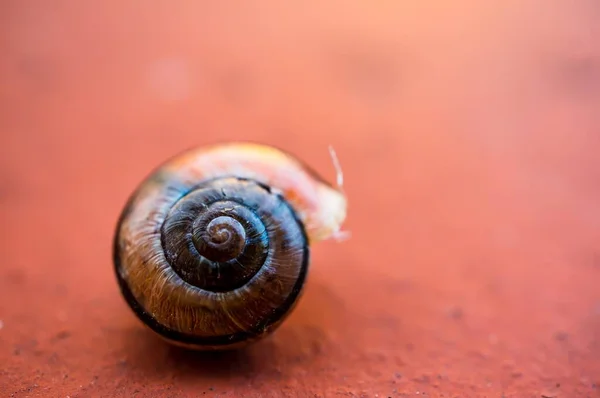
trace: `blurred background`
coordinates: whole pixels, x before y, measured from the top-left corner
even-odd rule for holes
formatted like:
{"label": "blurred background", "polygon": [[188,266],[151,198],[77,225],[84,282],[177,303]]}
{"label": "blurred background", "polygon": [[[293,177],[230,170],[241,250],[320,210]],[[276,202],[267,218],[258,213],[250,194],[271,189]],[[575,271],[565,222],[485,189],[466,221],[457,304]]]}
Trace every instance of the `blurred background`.
{"label": "blurred background", "polygon": [[[600,156],[600,4],[596,0],[316,1],[59,1],[7,0],[0,3],[0,221],[2,228],[0,274],[0,395],[10,397],[202,397],[397,397],[410,396],[600,397]],[[313,248],[313,266],[303,298],[293,315],[271,338],[242,352],[215,356],[195,355],[168,347],[143,328],[120,297],[112,269],[111,245],[117,218],[130,192],[157,164],[189,147],[230,140],[254,140],[288,149],[333,182],[335,173],[326,147],[333,145],[343,167],[350,208],[346,227],[353,235],[346,243],[326,242]]]}

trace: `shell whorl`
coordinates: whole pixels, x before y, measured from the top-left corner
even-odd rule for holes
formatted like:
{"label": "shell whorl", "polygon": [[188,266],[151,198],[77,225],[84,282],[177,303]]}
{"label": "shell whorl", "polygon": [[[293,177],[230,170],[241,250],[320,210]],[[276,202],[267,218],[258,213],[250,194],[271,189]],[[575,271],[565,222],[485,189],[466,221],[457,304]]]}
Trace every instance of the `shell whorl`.
{"label": "shell whorl", "polygon": [[[215,292],[231,291],[240,288],[249,281],[263,266],[277,257],[272,246],[273,242],[266,225],[287,223],[294,220],[283,214],[278,208],[282,204],[281,199],[271,194],[261,186],[254,183],[237,179],[221,179],[205,183],[176,202],[170,210],[161,229],[162,246],[168,263],[184,281],[198,288]],[[288,229],[279,232],[284,240],[297,239],[293,236],[284,236]],[[283,220],[274,220],[280,216]]]}
{"label": "shell whorl", "polygon": [[[309,254],[307,237],[303,226],[290,206],[281,195],[271,192],[269,188],[254,181],[235,178],[221,178],[204,182],[168,202],[166,200],[179,184],[173,179],[161,184],[161,189],[144,192],[151,184],[138,193],[126,212],[116,245],[117,270],[125,297],[143,321],[167,339],[192,345],[219,347],[258,337],[271,327],[277,326],[296,303],[306,276]],[[143,205],[151,196],[154,203],[163,203],[162,207],[149,210]]]}

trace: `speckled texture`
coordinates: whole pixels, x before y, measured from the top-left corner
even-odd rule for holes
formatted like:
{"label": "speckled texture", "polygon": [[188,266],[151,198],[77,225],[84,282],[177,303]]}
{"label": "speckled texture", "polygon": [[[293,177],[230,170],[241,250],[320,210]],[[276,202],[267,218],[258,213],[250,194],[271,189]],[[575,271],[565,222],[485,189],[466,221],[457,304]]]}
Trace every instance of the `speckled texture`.
{"label": "speckled texture", "polygon": [[[105,1],[101,2],[10,0],[0,4],[0,253],[0,397],[442,397],[600,397],[600,111],[600,7],[596,0],[406,1],[256,2]],[[324,175],[335,176],[326,148],[333,143],[344,169],[350,205],[347,227],[353,235],[346,243],[324,243],[313,250],[313,264],[304,296],[293,314],[274,336],[243,352],[202,356],[166,346],[140,324],[119,295],[111,263],[111,242],[117,217],[130,191],[157,163],[190,146],[234,139],[256,140],[288,149]]]}

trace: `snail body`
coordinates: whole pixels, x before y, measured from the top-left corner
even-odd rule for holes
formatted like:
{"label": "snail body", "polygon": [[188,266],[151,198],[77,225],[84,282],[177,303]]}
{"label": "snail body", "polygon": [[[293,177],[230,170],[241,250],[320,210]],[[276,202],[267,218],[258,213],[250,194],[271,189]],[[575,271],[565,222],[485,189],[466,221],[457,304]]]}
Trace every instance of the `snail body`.
{"label": "snail body", "polygon": [[272,147],[253,143],[232,143],[197,148],[183,153],[163,163],[141,183],[129,199],[118,222],[114,243],[114,260],[117,279],[124,298],[135,313],[147,326],[171,343],[195,349],[229,349],[246,345],[273,332],[292,311],[301,295],[310,263],[310,244],[337,236],[346,215],[346,199],[344,194],[291,155]]}

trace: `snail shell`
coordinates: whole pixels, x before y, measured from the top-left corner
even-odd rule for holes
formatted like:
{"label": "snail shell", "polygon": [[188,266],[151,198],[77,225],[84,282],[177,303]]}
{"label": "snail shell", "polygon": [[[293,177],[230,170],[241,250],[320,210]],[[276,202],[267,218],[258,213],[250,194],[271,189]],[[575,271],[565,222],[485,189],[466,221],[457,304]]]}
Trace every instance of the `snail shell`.
{"label": "snail shell", "polygon": [[114,260],[117,279],[124,298],[136,315],[150,328],[171,343],[195,349],[219,349],[236,348],[257,340],[274,331],[294,308],[302,292],[310,261],[309,244],[331,238],[337,234],[346,216],[346,196],[292,156],[273,147],[250,143],[230,143],[198,148],[183,153],[165,162],[143,181],[129,199],[119,219],[114,242]]}

